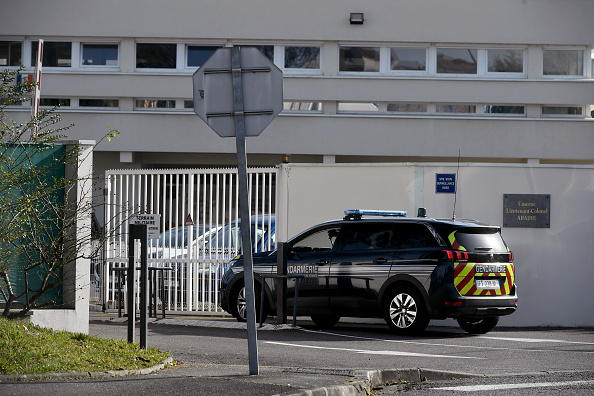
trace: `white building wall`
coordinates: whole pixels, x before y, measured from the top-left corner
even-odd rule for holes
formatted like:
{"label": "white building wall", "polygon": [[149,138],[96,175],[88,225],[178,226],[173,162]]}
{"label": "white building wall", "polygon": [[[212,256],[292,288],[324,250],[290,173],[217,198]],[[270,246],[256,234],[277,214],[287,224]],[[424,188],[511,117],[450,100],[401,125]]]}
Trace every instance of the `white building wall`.
{"label": "white building wall", "polygon": [[[463,163],[458,166],[422,163],[408,164],[309,165],[301,164],[285,164],[281,168],[288,181],[286,204],[288,209],[287,236],[291,237],[301,231],[325,220],[342,217],[345,208],[407,210],[410,216],[416,216],[418,206],[426,206],[428,217],[441,218],[452,218],[456,199],[455,216],[459,219],[468,218],[503,226],[503,194],[551,194],[550,228],[520,228],[502,227],[502,235],[514,253],[519,297],[518,311],[512,315],[502,318],[500,324],[511,326],[594,326],[594,300],[589,297],[590,283],[594,276],[592,253],[594,249],[594,167],[491,164],[473,164]],[[457,173],[458,186],[457,195],[435,193],[435,173]]]}
{"label": "white building wall", "polygon": [[[133,0],[62,0],[56,1],[23,0],[8,2],[0,22],[8,27],[14,35],[104,37],[139,37],[169,39],[184,37],[219,40],[232,36],[249,40],[270,38],[273,30],[275,38],[282,40],[350,40],[358,42],[412,41],[425,42],[461,42],[537,44],[582,44],[594,35],[591,20],[594,9],[592,2],[581,0],[547,0],[529,1],[507,0],[450,0],[446,2],[431,0],[377,0],[365,3],[355,0],[328,1],[306,0],[295,2],[268,0],[254,0],[247,2],[231,0],[205,1],[180,0],[170,3],[154,0],[145,0],[141,3]],[[365,24],[360,26],[349,25],[349,12],[365,12]],[[575,26],[566,29],[567,18],[572,18]],[[27,23],[22,22],[20,15],[27,15]]]}
{"label": "white building wall", "polygon": [[[188,165],[177,161],[178,153],[195,153],[194,164],[209,166],[219,163],[204,155],[234,153],[233,139],[221,139],[188,109],[183,110],[183,100],[192,100],[192,68],[185,66],[185,45],[225,46],[232,45],[321,46],[321,69],[314,71],[284,70],[284,96],[286,101],[322,101],[325,109],[319,114],[281,114],[259,137],[248,140],[248,153],[280,161],[284,153],[301,162],[297,156],[336,156],[339,162],[372,161],[455,159],[459,148],[467,160],[523,162],[530,158],[571,163],[594,163],[594,128],[590,112],[594,103],[591,54],[594,43],[594,2],[579,0],[520,1],[516,0],[402,0],[380,0],[364,3],[355,0],[282,2],[271,0],[176,1],[172,4],[154,0],[138,1],[124,0],[63,0],[57,1],[27,0],[7,2],[0,14],[0,41],[24,41],[23,62],[31,73],[30,55],[33,40],[72,42],[72,67],[44,68],[42,91],[43,98],[72,98],[72,107],[61,109],[66,123],[76,124],[68,133],[70,138],[102,140],[108,125],[121,131],[120,138],[98,145],[98,152],[131,152],[135,167],[151,167],[163,160],[152,161],[161,155],[169,157],[168,165]],[[476,75],[436,75],[432,54],[427,65],[429,72],[420,76],[389,73],[339,73],[339,46],[379,46],[386,55],[390,46],[427,45],[431,54],[435,46],[486,49],[515,47],[525,50],[525,75],[506,77],[486,75],[483,69]],[[527,107],[524,117],[439,115],[337,114],[338,101],[423,103],[496,104],[521,105]],[[584,50],[583,77],[543,77],[542,55],[545,48],[569,48]],[[177,43],[177,67],[173,69],[136,69],[136,43]],[[80,66],[81,43],[110,43],[119,44],[119,65],[105,69]],[[584,106],[583,117],[541,117],[541,105]],[[158,110],[134,109],[135,98],[176,99],[177,109]],[[78,108],[78,98],[111,98],[120,100],[116,110]],[[98,164],[114,157],[96,155],[96,168],[120,168],[122,161]],[[350,12],[364,12],[364,25],[349,25]],[[16,117],[26,121],[30,110],[26,107],[14,111]],[[485,55],[482,51],[478,61],[484,63]],[[382,67],[388,69],[387,57]]]}

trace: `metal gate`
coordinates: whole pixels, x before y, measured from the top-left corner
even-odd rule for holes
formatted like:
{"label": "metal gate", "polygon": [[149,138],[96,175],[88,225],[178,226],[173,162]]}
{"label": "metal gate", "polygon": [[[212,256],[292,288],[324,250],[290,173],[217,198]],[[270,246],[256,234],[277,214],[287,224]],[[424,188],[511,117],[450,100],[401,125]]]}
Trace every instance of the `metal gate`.
{"label": "metal gate", "polygon": [[[219,292],[220,280],[230,260],[238,254],[241,247],[238,200],[239,192],[237,169],[210,169],[206,170],[110,170],[106,172],[105,201],[105,229],[109,236],[104,249],[104,260],[101,279],[101,294],[105,308],[117,308],[119,294],[127,285],[118,283],[117,269],[128,267],[128,252],[127,243],[130,216],[143,213],[160,214],[161,234],[159,238],[149,240],[149,268],[164,268],[164,271],[155,270],[157,284],[165,284],[158,305],[163,304],[168,311],[220,312]],[[271,250],[275,248],[275,214],[278,168],[253,168],[248,170],[248,179],[253,251]],[[140,246],[137,241],[135,249],[139,252]]]}

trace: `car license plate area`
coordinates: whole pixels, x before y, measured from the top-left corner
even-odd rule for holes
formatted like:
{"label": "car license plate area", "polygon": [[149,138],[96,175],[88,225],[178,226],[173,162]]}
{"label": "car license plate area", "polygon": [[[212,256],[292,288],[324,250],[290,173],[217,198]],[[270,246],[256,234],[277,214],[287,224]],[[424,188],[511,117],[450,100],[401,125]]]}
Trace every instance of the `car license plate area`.
{"label": "car license plate area", "polygon": [[475,284],[477,289],[490,290],[496,290],[500,289],[501,285],[499,279],[475,279]]}

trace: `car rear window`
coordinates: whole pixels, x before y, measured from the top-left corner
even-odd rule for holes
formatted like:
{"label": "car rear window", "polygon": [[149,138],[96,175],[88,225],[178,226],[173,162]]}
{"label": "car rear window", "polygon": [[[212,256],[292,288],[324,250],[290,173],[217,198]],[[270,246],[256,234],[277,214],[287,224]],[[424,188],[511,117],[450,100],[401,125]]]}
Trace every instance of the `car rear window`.
{"label": "car rear window", "polygon": [[424,224],[418,223],[410,223],[404,224],[395,224],[395,247],[398,249],[403,249],[437,247],[439,246],[439,244],[429,229]]}
{"label": "car rear window", "polygon": [[451,233],[448,239],[453,248],[460,250],[472,251],[495,252],[507,252],[507,247],[500,233],[497,229],[486,229],[459,229]]}

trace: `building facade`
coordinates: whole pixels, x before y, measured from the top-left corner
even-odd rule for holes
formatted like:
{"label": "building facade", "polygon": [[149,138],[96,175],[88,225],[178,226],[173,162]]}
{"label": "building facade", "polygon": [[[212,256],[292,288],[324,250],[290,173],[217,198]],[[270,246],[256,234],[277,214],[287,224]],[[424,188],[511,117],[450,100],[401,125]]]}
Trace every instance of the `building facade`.
{"label": "building facade", "polygon": [[[551,194],[551,228],[504,228],[503,233],[519,258],[518,275],[525,298],[524,314],[512,316],[507,325],[591,325],[592,299],[581,299],[572,281],[558,282],[560,262],[569,263],[585,288],[592,274],[590,255],[594,230],[594,80],[593,75],[594,1],[584,0],[379,0],[364,3],[352,0],[282,2],[270,0],[235,1],[75,0],[7,0],[0,8],[0,67],[16,69],[24,64],[24,74],[33,74],[37,40],[45,40],[40,104],[47,108],[58,104],[65,124],[75,124],[67,133],[70,139],[99,141],[94,153],[94,168],[98,175],[109,169],[151,169],[236,167],[235,139],[218,137],[193,111],[192,75],[219,46],[256,46],[283,71],[284,109],[260,136],[247,138],[248,166],[257,167],[281,166],[283,201],[284,240],[310,224],[337,216],[349,205],[413,211],[426,205],[431,216],[450,217],[457,196],[434,193],[437,174],[457,174],[461,180],[457,210],[460,217],[473,217],[502,225],[503,194]],[[24,122],[30,117],[30,105],[11,107],[9,116]],[[540,299],[543,288],[551,290],[561,285],[563,299],[550,292]],[[121,131],[116,139],[103,139],[109,128]],[[565,316],[551,317],[545,306],[565,312]],[[353,184],[354,175],[360,175],[364,188]],[[537,254],[535,246],[547,246]],[[388,164],[396,165],[379,173]]]}
{"label": "building facade", "polygon": [[[32,74],[38,38],[45,41],[41,94],[43,107],[59,104],[66,123],[76,124],[69,132],[69,138],[101,140],[109,126],[122,132],[117,139],[99,144],[95,156],[95,169],[226,166],[235,164],[233,139],[221,139],[193,113],[192,75],[217,47],[239,45],[258,46],[284,73],[284,111],[260,136],[248,140],[249,165],[259,166],[279,164],[284,157],[292,162],[337,163],[424,161],[456,161],[459,155],[464,160],[483,162],[594,164],[592,50],[594,42],[594,1],[453,0],[446,3],[428,0],[400,1],[379,0],[364,5],[355,1],[301,2],[255,1],[178,1],[172,4],[155,1],[58,1],[7,1],[0,16],[0,67],[14,68],[21,64]],[[27,119],[29,108],[14,108],[17,118]]]}

